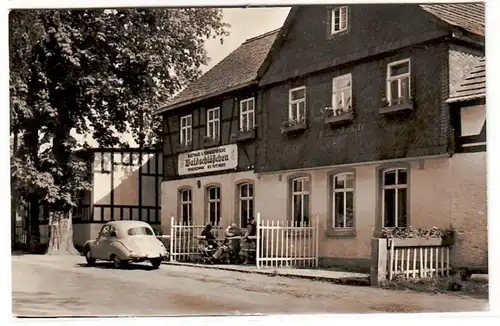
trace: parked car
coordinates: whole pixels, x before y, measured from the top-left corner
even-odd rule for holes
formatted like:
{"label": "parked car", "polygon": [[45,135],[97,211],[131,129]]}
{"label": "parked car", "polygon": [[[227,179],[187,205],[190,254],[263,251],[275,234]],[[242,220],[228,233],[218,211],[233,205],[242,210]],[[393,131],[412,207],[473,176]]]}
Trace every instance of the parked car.
{"label": "parked car", "polygon": [[84,253],[87,263],[91,266],[95,264],[96,260],[112,261],[115,268],[120,268],[130,262],[140,262],[149,260],[152,265],[155,269],[159,268],[163,259],[168,255],[165,247],[162,242],[158,240],[151,226],[147,223],[139,221],[113,221],[105,224],[101,229],[96,240],[90,240],[85,243],[84,248]]}

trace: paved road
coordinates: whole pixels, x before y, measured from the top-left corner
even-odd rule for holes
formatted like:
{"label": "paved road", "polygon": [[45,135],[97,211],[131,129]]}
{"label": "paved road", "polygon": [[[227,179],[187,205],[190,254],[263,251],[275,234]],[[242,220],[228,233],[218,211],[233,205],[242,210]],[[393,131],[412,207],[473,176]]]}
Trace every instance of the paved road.
{"label": "paved road", "polygon": [[162,265],[159,270],[151,270],[147,264],[139,264],[124,270],[115,270],[107,263],[99,264],[95,267],[87,267],[83,257],[29,256],[13,256],[12,261],[13,289],[13,314],[19,316],[85,316],[160,315],[264,313],[268,314],[291,313],[350,313],[373,312],[427,312],[478,311],[487,309],[487,300],[448,295],[434,295],[409,292],[385,290],[367,287],[345,286],[300,279],[293,279],[180,266]]}

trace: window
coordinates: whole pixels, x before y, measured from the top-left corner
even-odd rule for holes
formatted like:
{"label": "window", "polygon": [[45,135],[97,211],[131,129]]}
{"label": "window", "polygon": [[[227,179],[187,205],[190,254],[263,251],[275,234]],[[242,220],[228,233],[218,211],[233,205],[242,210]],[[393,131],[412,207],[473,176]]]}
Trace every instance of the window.
{"label": "window", "polygon": [[410,60],[406,59],[389,64],[387,68],[387,100],[389,105],[393,105],[403,103],[408,101],[410,97]]}
{"label": "window", "polygon": [[132,236],[135,235],[147,235],[151,236],[155,234],[154,233],[151,228],[147,227],[133,227],[135,228],[131,228],[127,231],[128,235]]}
{"label": "window", "polygon": [[333,176],[333,202],[332,200],[333,224],[334,228],[354,228],[354,177],[353,173],[344,173]]}
{"label": "window", "polygon": [[383,227],[406,227],[408,223],[407,212],[408,195],[407,188],[407,169],[401,168],[393,169],[384,170],[382,176],[382,209]]}
{"label": "window", "polygon": [[308,225],[309,221],[309,177],[299,177],[292,180],[291,185],[292,189],[291,194],[292,199],[291,204],[291,215],[294,225]]}
{"label": "window", "polygon": [[303,85],[302,87],[291,89],[289,93],[289,120],[300,121],[305,120],[306,111],[306,89]]}
{"label": "window", "polygon": [[192,115],[188,115],[180,118],[180,124],[181,128],[180,129],[180,144],[185,146],[189,145],[192,141]]}
{"label": "window", "polygon": [[181,220],[183,224],[191,224],[192,222],[192,194],[191,189],[184,189],[180,191],[180,214]]}
{"label": "window", "polygon": [[240,131],[250,131],[254,129],[255,125],[255,103],[254,98],[251,98],[240,101]]}
{"label": "window", "polygon": [[220,127],[219,108],[217,107],[218,108],[209,109],[207,112],[207,138],[210,138],[215,140],[219,138]]}
{"label": "window", "polygon": [[348,7],[346,6],[342,6],[344,7],[340,7],[333,9],[331,15],[332,15],[331,34],[334,34],[347,30],[348,20]]}
{"label": "window", "polygon": [[221,216],[220,213],[220,204],[221,200],[220,191],[220,187],[215,186],[207,188],[207,193],[208,205],[207,209],[209,222],[213,225],[219,225]]}
{"label": "window", "polygon": [[253,185],[254,184],[248,183],[243,183],[238,186],[239,198],[238,205],[239,203],[239,208],[240,228],[247,228],[247,222],[250,217],[254,217]]}
{"label": "window", "polygon": [[352,107],[352,78],[351,74],[345,74],[347,75],[340,76],[333,79],[332,86],[332,103],[333,115],[340,115],[350,111]]}

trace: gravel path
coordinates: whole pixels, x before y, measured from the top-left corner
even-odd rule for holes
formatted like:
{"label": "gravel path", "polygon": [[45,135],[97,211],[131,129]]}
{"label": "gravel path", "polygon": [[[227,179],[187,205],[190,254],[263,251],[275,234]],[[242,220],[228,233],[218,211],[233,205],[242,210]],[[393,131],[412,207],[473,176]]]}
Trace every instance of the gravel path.
{"label": "gravel path", "polygon": [[187,267],[167,265],[162,265],[159,270],[152,270],[148,264],[135,264],[123,270],[114,270],[109,263],[100,263],[95,267],[87,267],[83,257],[47,256],[12,256],[13,292],[13,314],[19,316],[120,316],[124,315],[151,316],[210,314],[226,314],[333,313],[392,312],[447,312],[488,310],[487,300],[451,295],[441,295],[385,290],[368,287],[345,286],[315,281]]}

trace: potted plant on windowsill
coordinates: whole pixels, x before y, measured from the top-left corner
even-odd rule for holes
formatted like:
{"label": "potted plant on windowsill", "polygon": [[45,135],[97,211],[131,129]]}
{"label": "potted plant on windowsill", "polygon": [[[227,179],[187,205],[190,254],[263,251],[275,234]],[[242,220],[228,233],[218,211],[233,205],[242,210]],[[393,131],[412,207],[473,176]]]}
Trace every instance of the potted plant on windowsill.
{"label": "potted plant on windowsill", "polygon": [[382,107],[378,109],[380,114],[391,114],[403,112],[409,112],[413,111],[415,102],[413,97],[399,97],[401,98],[397,98],[392,104],[387,98],[382,98]]}
{"label": "potted plant on windowsill", "polygon": [[237,132],[232,135],[232,138],[239,142],[241,142],[254,139],[256,138],[256,129],[255,127],[249,128],[246,127],[242,128]]}
{"label": "potted plant on windowsill", "polygon": [[281,133],[286,133],[302,131],[306,129],[307,128],[306,119],[302,117],[298,119],[292,118],[283,122],[281,126]]}
{"label": "potted plant on windowsill", "polygon": [[394,245],[398,247],[407,247],[430,246],[437,246],[454,245],[454,231],[451,229],[443,229],[435,227],[428,229],[419,228],[415,229],[411,227],[397,227],[395,228],[382,228],[380,234],[380,238],[385,238],[394,242]]}
{"label": "potted plant on windowsill", "polygon": [[203,141],[204,147],[208,147],[217,146],[219,144],[219,140],[218,138],[214,138],[211,136],[205,136]]}
{"label": "potted plant on windowsill", "polygon": [[326,107],[325,110],[325,124],[328,124],[332,126],[337,125],[339,125],[352,122],[353,120],[353,115],[352,108],[349,104],[347,107],[334,109],[333,107]]}

